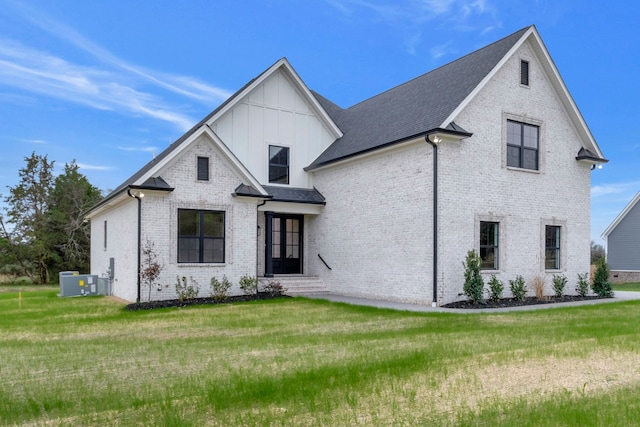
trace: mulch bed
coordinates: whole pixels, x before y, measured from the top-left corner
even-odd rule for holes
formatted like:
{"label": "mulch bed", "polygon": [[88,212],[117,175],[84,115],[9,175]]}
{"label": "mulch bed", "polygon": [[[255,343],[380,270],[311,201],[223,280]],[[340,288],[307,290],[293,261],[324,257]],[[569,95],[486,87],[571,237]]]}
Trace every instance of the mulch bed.
{"label": "mulch bed", "polygon": [[487,300],[483,303],[479,303],[475,304],[467,300],[450,303],[442,306],[447,308],[470,309],[503,308],[556,303],[560,303],[581,301],[601,299],[607,299],[599,296],[587,296],[583,297],[576,295],[565,295],[561,297],[547,296],[540,300],[535,297],[527,297],[522,301],[518,301],[511,298],[504,298],[497,301],[491,301]]}
{"label": "mulch bed", "polygon": [[223,299],[216,299],[211,297],[201,298],[196,298],[189,300],[180,300],[176,299],[172,300],[150,301],[130,304],[125,307],[125,310],[134,311],[173,307],[184,307],[196,305],[224,304],[262,300],[266,300],[280,298],[289,298],[289,296],[278,294],[262,292],[252,295],[245,295],[229,296]]}

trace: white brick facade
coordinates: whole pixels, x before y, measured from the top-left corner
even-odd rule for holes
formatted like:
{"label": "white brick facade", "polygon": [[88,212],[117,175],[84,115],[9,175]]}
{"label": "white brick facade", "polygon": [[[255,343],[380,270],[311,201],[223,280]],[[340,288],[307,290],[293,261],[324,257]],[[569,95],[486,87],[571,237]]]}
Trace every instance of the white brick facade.
{"label": "white brick facade", "polygon": [[[213,114],[174,151],[137,178],[136,186],[149,177],[161,177],[175,189],[166,193],[150,191],[142,201],[142,243],[153,241],[163,268],[158,287],[151,290],[151,299],[175,299],[176,277],[193,278],[200,286],[200,296],[210,296],[209,279],[225,276],[235,284],[230,293],[239,293],[238,280],[242,275],[263,276],[266,271],[265,247],[267,239],[266,211],[303,217],[302,275],[319,277],[331,293],[430,305],[437,300],[438,306],[463,298],[463,263],[468,250],[480,250],[480,221],[498,222],[498,269],[484,272],[485,283],[492,273],[505,283],[505,296],[509,295],[508,282],[521,274],[529,285],[537,277],[543,277],[550,295],[552,274],[564,274],[570,280],[564,292],[572,292],[577,275],[589,270],[590,163],[575,160],[580,148],[590,147],[589,134],[558,79],[531,29],[527,40],[517,46],[447,120],[473,134],[460,140],[438,127],[445,140],[438,145],[438,228],[437,299],[433,294],[434,257],[433,238],[434,150],[423,135],[411,136],[398,143],[337,160],[308,171],[303,170],[341,133],[284,60],[261,75],[235,102],[223,104],[219,115]],[[137,200],[122,195],[92,213],[92,273],[104,275],[112,257],[116,260],[113,294],[130,301],[136,300]],[[225,262],[215,264],[178,264],[178,209],[221,211],[225,213]],[[270,200],[263,185],[268,185],[268,146],[273,144],[290,148],[290,187],[316,188],[326,199],[326,206]],[[507,166],[507,119],[539,127],[538,169],[531,171]],[[545,270],[545,229],[547,225],[560,227],[560,269]],[[210,158],[210,180],[197,181],[197,156]],[[520,84],[520,60],[529,62],[529,85]],[[249,184],[256,193],[237,197],[232,195],[240,184]],[[103,248],[103,221],[107,221],[107,248]],[[148,299],[149,289],[142,289],[142,302]]]}

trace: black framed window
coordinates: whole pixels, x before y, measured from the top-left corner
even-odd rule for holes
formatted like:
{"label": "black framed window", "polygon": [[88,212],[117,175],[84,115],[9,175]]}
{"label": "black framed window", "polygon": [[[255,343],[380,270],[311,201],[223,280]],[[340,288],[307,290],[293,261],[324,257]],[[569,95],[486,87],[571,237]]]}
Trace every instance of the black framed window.
{"label": "black framed window", "polygon": [[497,270],[499,266],[498,262],[499,248],[499,223],[495,222],[490,222],[480,221],[480,249],[481,269]]}
{"label": "black framed window", "polygon": [[561,237],[561,226],[551,226],[547,225],[545,228],[545,269],[554,270],[560,269]]}
{"label": "black framed window", "polygon": [[104,234],[103,247],[105,251],[107,248],[107,221],[105,220],[103,225],[104,227]]}
{"label": "black framed window", "polygon": [[189,209],[178,209],[178,263],[223,263],[225,260],[225,212],[221,211],[193,210]]}
{"label": "black framed window", "polygon": [[507,166],[534,170],[538,170],[539,164],[539,127],[537,126],[510,120],[507,120]]}
{"label": "black framed window", "polygon": [[197,180],[202,181],[208,181],[209,179],[209,158],[207,157],[198,157],[197,160]]}
{"label": "black framed window", "polygon": [[520,73],[520,83],[523,85],[528,86],[529,84],[529,62],[524,60],[521,60]]}
{"label": "black framed window", "polygon": [[269,182],[272,183],[289,184],[289,148],[287,147],[274,146],[270,145],[269,148]]}

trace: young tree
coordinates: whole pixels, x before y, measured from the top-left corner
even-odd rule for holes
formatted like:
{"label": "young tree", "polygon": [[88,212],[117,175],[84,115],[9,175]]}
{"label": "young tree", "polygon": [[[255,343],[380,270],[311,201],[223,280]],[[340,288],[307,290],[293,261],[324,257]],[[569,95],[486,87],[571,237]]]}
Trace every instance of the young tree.
{"label": "young tree", "polygon": [[84,221],[84,215],[88,209],[97,203],[102,197],[101,191],[90,183],[84,175],[78,172],[78,166],[74,160],[69,164],[65,164],[64,172],[55,178],[53,189],[51,193],[50,206],[48,217],[50,224],[49,247],[55,255],[52,259],[56,262],[51,266],[58,271],[73,270],[88,271],[89,267],[90,241],[90,225]]}
{"label": "young tree", "polygon": [[[49,279],[48,264],[51,258],[51,254],[47,245],[49,229],[47,218],[50,202],[50,195],[53,184],[53,177],[52,173],[54,162],[49,162],[46,156],[36,155],[34,151],[31,156],[25,158],[26,166],[19,170],[20,183],[13,187],[9,187],[9,195],[4,198],[7,208],[6,223],[13,225],[10,231],[3,227],[5,238],[9,239],[13,248],[24,248],[24,253],[15,256],[25,257],[36,265],[37,276],[34,280],[38,283],[48,283]],[[26,271],[26,265],[23,258],[21,263]]]}

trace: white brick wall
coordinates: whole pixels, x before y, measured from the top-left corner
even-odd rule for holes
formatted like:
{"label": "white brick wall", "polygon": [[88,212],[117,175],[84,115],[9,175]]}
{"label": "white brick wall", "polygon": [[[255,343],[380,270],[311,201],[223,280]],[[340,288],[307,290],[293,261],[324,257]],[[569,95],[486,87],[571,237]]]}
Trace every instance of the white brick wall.
{"label": "white brick wall", "polygon": [[[439,231],[438,301],[442,304],[459,299],[463,288],[463,262],[469,249],[479,250],[479,220],[490,218],[500,222],[500,270],[495,272],[505,283],[508,295],[508,281],[521,274],[529,285],[538,274],[545,280],[550,295],[552,274],[564,274],[570,279],[565,291],[572,293],[577,274],[587,272],[589,268],[590,169],[588,165],[580,164],[574,159],[581,146],[579,138],[529,45],[525,44],[454,120],[475,135],[461,142],[444,142],[439,147],[438,163]],[[328,261],[333,270],[329,271],[312,258],[312,271],[321,276],[332,292],[422,303],[432,302],[432,205],[432,146],[420,145],[315,172],[315,186],[328,198],[324,214],[309,221],[310,245]],[[506,123],[507,117],[540,125],[540,167],[538,172],[507,169],[506,164]],[[544,269],[544,224],[562,226],[562,261],[560,270],[551,272]],[[519,83],[520,59],[530,61],[530,86],[522,87]]]}
{"label": "white brick wall", "polygon": [[[201,136],[157,174],[176,189],[165,196],[146,195],[142,201],[142,246],[148,240],[154,243],[163,270],[158,281],[159,287],[151,290],[151,300],[176,298],[175,289],[176,277],[193,278],[200,286],[200,296],[210,296],[210,279],[214,276],[221,280],[224,274],[234,285],[229,293],[234,294],[241,293],[237,283],[242,275],[256,276],[256,239],[257,221],[256,200],[235,198],[231,195],[242,180],[206,136]],[[113,294],[129,301],[136,301],[136,261],[129,258],[136,256],[137,236],[136,232],[137,210],[134,199],[92,220],[92,272],[99,274],[107,268],[108,256],[115,256],[116,284],[113,289]],[[177,264],[177,212],[179,208],[225,211],[225,262],[221,264]],[[103,218],[114,224],[113,235],[120,240],[104,257],[94,255],[100,253],[99,246],[102,241],[100,233]],[[196,180],[197,156],[210,157],[210,180],[205,182]],[[141,301],[149,299],[149,289],[143,287]]]}

